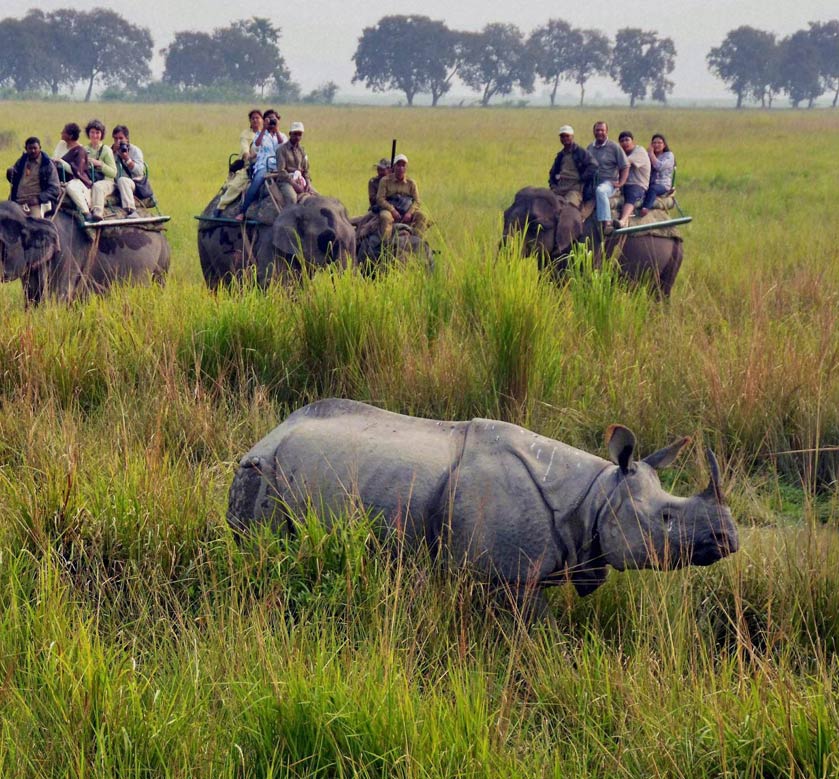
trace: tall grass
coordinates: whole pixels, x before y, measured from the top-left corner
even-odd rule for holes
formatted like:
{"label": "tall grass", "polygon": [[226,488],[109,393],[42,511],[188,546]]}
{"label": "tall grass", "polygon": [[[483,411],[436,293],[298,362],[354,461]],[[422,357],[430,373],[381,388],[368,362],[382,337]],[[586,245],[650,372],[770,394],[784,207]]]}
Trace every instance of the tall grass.
{"label": "tall grass", "polygon": [[[576,251],[565,281],[557,285],[511,249],[497,251],[501,212],[519,186],[540,182],[554,152],[556,111],[296,109],[287,114],[305,121],[317,187],[361,212],[368,167],[396,135],[436,226],[429,236],[438,252],[432,273],[416,264],[369,279],[347,272],[322,272],[293,289],[206,291],[199,275],[193,219],[216,190],[248,107],[208,106],[198,127],[191,108],[107,106],[106,123],[125,121],[150,160],[158,198],[172,215],[173,268],[166,288],[125,288],[83,304],[23,310],[19,287],[0,290],[0,775],[14,777],[524,776],[829,777],[839,772],[837,695],[839,635],[836,452],[839,433],[837,224],[807,204],[825,202],[838,175],[839,118],[831,113],[613,112],[610,125],[644,134],[665,130],[679,157],[679,199],[696,219],[685,231],[685,264],[669,305],[659,304]],[[611,573],[604,587],[584,600],[566,586],[550,593],[551,622],[528,627],[501,609],[482,583],[424,560],[379,551],[367,517],[351,515],[328,532],[312,514],[293,539],[262,534],[237,545],[223,520],[236,459],[293,409],[324,394],[349,396],[398,411],[442,418],[502,417],[601,454],[603,428],[620,421],[636,430],[645,454],[681,434],[696,440],[666,483],[681,495],[707,480],[701,446],[711,444],[722,460],[725,485],[743,535],[739,554],[706,570]],[[75,105],[6,105],[1,129],[24,138],[37,129],[48,150]],[[769,136],[810,151],[816,163],[791,172],[758,141]],[[583,128],[600,116],[571,110],[562,119]],[[521,169],[509,174],[510,138],[521,147]]]}

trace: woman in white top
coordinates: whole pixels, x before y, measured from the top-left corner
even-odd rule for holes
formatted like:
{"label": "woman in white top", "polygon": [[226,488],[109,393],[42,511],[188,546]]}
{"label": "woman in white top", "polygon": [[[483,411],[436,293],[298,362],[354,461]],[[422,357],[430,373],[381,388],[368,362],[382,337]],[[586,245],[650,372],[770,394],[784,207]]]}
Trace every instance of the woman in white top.
{"label": "woman in white top", "polygon": [[673,187],[673,177],[675,169],[675,158],[668,145],[664,136],[660,134],[653,134],[648,151],[652,170],[650,185],[645,196],[640,213],[643,217],[653,208],[656,198],[669,192]]}

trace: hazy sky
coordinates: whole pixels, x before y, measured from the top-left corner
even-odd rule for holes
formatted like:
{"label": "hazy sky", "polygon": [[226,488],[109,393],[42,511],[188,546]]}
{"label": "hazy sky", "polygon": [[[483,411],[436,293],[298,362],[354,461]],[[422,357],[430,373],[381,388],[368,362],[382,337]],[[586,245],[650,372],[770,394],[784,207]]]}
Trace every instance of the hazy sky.
{"label": "hazy sky", "polygon": [[[373,26],[385,14],[423,14],[446,22],[450,28],[477,31],[490,22],[516,23],[525,34],[551,18],[561,18],[577,27],[593,27],[613,37],[620,27],[640,27],[673,38],[677,51],[673,99],[726,97],[725,87],[708,73],[704,58],[710,48],[719,44],[730,29],[746,24],[783,36],[807,26],[808,22],[839,18],[838,0],[637,0],[633,2],[581,2],[560,4],[554,0],[526,0],[522,3],[498,0],[425,0],[421,3],[408,0],[391,5],[359,0],[301,0],[272,3],[257,3],[238,0],[127,0],[77,3],[66,0],[40,0],[36,6],[46,11],[69,7],[88,10],[94,5],[113,9],[133,23],[150,28],[157,50],[168,46],[177,30],[209,31],[237,19],[264,15],[282,28],[281,48],[293,77],[307,92],[327,80],[336,81],[342,94],[363,93],[363,87],[351,84],[353,70],[352,56],[364,27]],[[20,16],[36,3],[0,0],[0,16]],[[617,96],[619,92],[609,80],[593,80],[587,88],[587,95]],[[162,70],[162,59],[156,56],[154,67],[158,73]],[[457,85],[453,90],[463,96],[469,92]],[[573,84],[559,90],[574,94]]]}

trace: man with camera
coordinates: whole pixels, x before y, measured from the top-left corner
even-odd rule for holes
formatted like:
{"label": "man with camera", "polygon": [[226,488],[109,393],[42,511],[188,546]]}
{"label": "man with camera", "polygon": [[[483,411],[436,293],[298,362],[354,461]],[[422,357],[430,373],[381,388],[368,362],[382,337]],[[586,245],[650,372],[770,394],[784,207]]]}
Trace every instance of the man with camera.
{"label": "man with camera", "polygon": [[264,119],[264,126],[253,142],[256,155],[251,182],[245,194],[240,212],[236,217],[236,221],[244,221],[246,212],[250,206],[257,198],[268,173],[276,172],[277,168],[276,152],[280,145],[286,142],[287,137],[278,130],[280,116],[272,109],[267,109],[263,115]]}
{"label": "man with camera", "polygon": [[112,135],[113,140],[112,149],[117,162],[118,172],[116,180],[116,187],[118,191],[122,208],[126,211],[126,218],[136,218],[140,216],[136,210],[135,193],[138,197],[145,198],[151,196],[151,191],[148,186],[143,154],[140,148],[131,143],[129,139],[129,129],[124,125],[118,125],[113,128]]}

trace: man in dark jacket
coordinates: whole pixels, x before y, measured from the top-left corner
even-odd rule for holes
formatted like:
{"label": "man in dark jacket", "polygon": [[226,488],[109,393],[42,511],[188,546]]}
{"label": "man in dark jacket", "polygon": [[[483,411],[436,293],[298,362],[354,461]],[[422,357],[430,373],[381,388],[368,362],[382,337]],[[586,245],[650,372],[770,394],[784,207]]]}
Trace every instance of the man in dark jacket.
{"label": "man in dark jacket", "polygon": [[11,170],[11,193],[9,199],[17,203],[38,217],[45,217],[59,197],[59,181],[57,171],[52,161],[41,149],[40,140],[36,137],[29,137],[25,143],[25,152]]}
{"label": "man in dark jacket", "polygon": [[579,208],[583,202],[594,199],[594,182],[598,164],[589,152],[574,142],[574,129],[569,125],[563,125],[558,132],[563,147],[558,153],[550,170],[548,183],[552,191],[559,197],[562,202]]}

